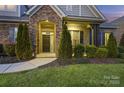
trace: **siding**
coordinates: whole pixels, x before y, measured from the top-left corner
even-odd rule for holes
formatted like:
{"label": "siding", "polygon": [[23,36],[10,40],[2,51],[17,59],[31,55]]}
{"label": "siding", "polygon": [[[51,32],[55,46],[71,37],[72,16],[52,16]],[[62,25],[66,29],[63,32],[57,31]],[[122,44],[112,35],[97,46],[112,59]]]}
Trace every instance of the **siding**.
{"label": "siding", "polygon": [[0,10],[0,16],[16,16],[16,18],[19,14],[18,13],[19,8],[20,7],[16,6],[16,11],[6,11]]}

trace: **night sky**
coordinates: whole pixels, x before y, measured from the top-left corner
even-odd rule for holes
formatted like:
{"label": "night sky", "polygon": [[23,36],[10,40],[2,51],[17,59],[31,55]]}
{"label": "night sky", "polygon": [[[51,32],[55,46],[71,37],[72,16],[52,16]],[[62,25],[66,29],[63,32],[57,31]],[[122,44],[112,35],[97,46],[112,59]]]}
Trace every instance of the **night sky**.
{"label": "night sky", "polygon": [[119,17],[124,16],[124,5],[97,5],[97,7],[104,15],[108,20],[109,21],[111,21],[118,18]]}

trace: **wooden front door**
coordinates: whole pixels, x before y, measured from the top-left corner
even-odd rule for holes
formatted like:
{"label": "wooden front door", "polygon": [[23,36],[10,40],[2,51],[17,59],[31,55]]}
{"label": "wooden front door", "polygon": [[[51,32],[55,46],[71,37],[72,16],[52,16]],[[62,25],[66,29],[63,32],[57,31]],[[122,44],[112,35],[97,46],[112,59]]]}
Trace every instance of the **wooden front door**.
{"label": "wooden front door", "polygon": [[41,48],[43,48],[43,52],[50,52],[50,35],[43,35],[43,42],[42,43],[43,47]]}

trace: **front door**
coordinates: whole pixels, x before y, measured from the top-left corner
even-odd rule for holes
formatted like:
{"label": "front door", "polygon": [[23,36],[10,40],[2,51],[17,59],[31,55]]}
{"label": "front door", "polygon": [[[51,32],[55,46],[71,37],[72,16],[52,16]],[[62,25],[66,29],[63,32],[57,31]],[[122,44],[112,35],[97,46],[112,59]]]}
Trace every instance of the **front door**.
{"label": "front door", "polygon": [[43,35],[43,40],[42,44],[43,46],[42,45],[43,51],[44,52],[50,52],[50,35]]}

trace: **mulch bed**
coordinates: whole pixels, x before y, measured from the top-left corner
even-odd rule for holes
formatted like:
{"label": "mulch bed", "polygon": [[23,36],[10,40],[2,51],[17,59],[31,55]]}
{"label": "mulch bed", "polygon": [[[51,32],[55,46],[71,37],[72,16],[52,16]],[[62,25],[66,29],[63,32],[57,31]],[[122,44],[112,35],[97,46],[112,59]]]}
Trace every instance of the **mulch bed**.
{"label": "mulch bed", "polygon": [[53,67],[57,67],[69,65],[74,64],[119,64],[120,63],[118,58],[80,58],[78,59],[65,59],[67,60],[63,59],[57,59],[54,61],[45,65],[41,66],[40,67],[40,68]]}
{"label": "mulch bed", "polygon": [[119,62],[118,63],[118,58],[89,58],[89,63],[96,64],[118,64]]}
{"label": "mulch bed", "polygon": [[[0,56],[0,64],[19,63],[19,62],[25,62],[25,61],[28,61],[31,60],[31,59],[28,59],[28,60],[19,60],[14,56],[14,57],[5,56],[3,57],[3,56]],[[33,58],[32,59],[33,59]]]}

